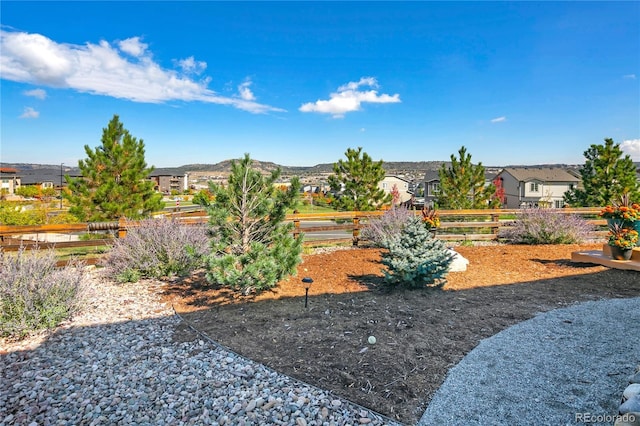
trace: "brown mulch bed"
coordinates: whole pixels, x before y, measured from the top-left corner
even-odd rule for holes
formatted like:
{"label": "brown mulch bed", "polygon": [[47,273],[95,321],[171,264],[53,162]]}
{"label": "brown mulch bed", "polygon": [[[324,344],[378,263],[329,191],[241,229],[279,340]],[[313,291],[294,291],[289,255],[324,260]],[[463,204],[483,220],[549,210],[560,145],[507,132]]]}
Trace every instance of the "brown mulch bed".
{"label": "brown mulch bed", "polygon": [[[167,284],[164,297],[186,321],[218,343],[280,372],[327,390],[406,424],[417,422],[434,393],[443,382],[448,371],[482,340],[536,314],[583,301],[640,296],[640,272],[612,270],[602,266],[570,262],[571,251],[601,249],[601,244],[581,245],[519,246],[499,245],[455,248],[470,261],[467,271],[449,273],[448,284],[441,290],[385,291],[381,278],[380,250],[371,248],[348,249],[305,255],[296,276],[281,282],[276,289],[253,297],[243,298],[223,289],[211,288],[201,275]],[[300,279],[305,276],[313,278],[307,309]],[[183,325],[173,339],[193,339],[190,329]],[[377,341],[374,345],[367,343],[368,336],[375,336]]]}

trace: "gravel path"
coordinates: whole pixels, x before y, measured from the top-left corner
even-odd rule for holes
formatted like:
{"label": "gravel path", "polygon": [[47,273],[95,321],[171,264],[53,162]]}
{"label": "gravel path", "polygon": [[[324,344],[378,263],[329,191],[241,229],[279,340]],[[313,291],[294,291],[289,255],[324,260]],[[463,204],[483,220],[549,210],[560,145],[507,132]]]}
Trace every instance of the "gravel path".
{"label": "gravel path", "polygon": [[147,283],[115,285],[100,278],[99,272],[94,270],[92,274],[93,289],[88,299],[90,304],[84,313],[64,324],[51,335],[41,335],[16,344],[3,344],[0,348],[0,425],[71,425],[124,424],[147,425],[226,425],[331,425],[364,424],[376,425],[397,424],[382,416],[324,391],[285,376],[221,348],[205,339],[176,344],[171,341],[174,328],[180,321],[170,308],[159,303],[155,294],[157,284]]}
{"label": "gravel path", "polygon": [[[244,425],[398,425],[383,416],[309,385],[280,374],[226,350],[204,338],[184,343],[172,343],[172,332],[181,319],[157,299],[158,283],[117,285],[104,281],[96,270],[91,273],[93,286],[86,311],[60,327],[53,333],[40,335],[18,343],[0,345],[0,425],[68,425],[127,424],[144,425],[223,424]],[[640,298],[586,303],[545,313],[509,328],[482,342],[453,369],[429,405],[418,425],[576,424],[576,413],[614,414],[627,377],[640,361]]]}
{"label": "gravel path", "polygon": [[588,416],[607,420],[596,424],[612,424],[618,411],[622,393],[640,361],[640,298],[587,302],[541,314],[527,321],[515,325],[483,341],[450,371],[444,383],[437,391],[420,421],[418,426],[439,425],[574,425],[594,422],[582,420]]}

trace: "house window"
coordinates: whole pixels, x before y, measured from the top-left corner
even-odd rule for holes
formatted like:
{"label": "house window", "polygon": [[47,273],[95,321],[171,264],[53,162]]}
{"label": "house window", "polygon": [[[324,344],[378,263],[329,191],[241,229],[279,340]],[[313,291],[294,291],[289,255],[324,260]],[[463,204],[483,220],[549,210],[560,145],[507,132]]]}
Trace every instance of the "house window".
{"label": "house window", "polygon": [[564,201],[562,200],[555,200],[555,208],[563,208],[564,206]]}
{"label": "house window", "polygon": [[537,192],[539,191],[539,187],[537,182],[531,182],[530,185],[530,191],[533,192]]}
{"label": "house window", "polygon": [[439,192],[440,188],[440,185],[441,184],[433,182],[431,186],[432,188],[432,194],[437,194]]}
{"label": "house window", "polygon": [[574,190],[574,186],[575,188],[574,184],[569,184],[569,190]]}
{"label": "house window", "polygon": [[385,182],[384,181],[382,185],[384,190],[388,189],[387,188],[387,183]]}

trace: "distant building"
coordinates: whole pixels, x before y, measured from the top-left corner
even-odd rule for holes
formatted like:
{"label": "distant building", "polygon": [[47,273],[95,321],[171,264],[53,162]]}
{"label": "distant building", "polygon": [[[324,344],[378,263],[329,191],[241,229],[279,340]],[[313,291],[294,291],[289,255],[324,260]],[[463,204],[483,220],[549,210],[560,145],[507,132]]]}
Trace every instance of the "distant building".
{"label": "distant building", "polygon": [[564,193],[578,187],[580,179],[573,174],[561,168],[555,167],[510,167],[504,169],[498,174],[498,178],[502,180],[502,186],[504,190],[504,208],[511,208],[544,207],[559,208],[564,207]]}
{"label": "distant building", "polygon": [[403,177],[392,175],[387,175],[380,183],[379,181],[378,187],[383,190],[386,194],[392,194],[394,186],[398,192],[399,198],[397,202],[399,204],[407,203],[413,198],[413,194],[409,189],[411,182]]}
{"label": "distant building", "polygon": [[[424,191],[424,206],[429,207],[434,207],[440,194],[440,179],[439,170],[431,170],[426,172],[423,179]],[[496,173],[485,169],[484,177],[485,179],[485,187],[493,183],[493,181],[496,177]]]}
{"label": "distant building", "polygon": [[5,167],[0,169],[0,195],[13,195],[17,189],[21,186],[21,178],[18,174],[18,169]]}
{"label": "distant building", "polygon": [[153,174],[149,177],[155,184],[155,189],[159,192],[163,194],[170,194],[173,190],[181,193],[189,189],[188,174],[185,173],[184,175],[180,176],[164,174],[157,175]]}

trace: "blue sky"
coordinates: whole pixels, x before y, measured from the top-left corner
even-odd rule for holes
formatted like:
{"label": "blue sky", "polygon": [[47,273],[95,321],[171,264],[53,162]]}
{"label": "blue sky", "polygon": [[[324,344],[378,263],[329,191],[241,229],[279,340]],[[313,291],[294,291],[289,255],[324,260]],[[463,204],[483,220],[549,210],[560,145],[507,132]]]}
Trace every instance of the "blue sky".
{"label": "blue sky", "polygon": [[474,160],[488,166],[524,164],[584,163],[583,151],[611,136],[636,161],[640,161],[640,2],[107,2],[19,2],[1,1],[0,161],[74,165],[86,156],[83,145],[99,146],[102,130],[116,113],[130,133],[145,142],[147,164],[162,167],[217,162],[250,154],[252,158],[287,165],[309,165],[337,162],[348,148],[362,147],[372,158],[388,161],[446,161],[464,145]]}

